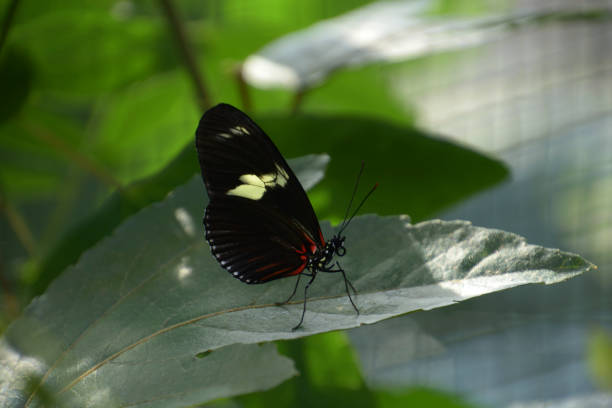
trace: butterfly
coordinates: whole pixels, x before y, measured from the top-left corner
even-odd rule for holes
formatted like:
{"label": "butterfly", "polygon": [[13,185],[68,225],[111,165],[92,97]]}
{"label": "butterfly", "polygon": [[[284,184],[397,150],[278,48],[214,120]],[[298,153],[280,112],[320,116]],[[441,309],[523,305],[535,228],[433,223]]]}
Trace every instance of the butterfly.
{"label": "butterfly", "polygon": [[203,219],[208,243],[215,258],[232,276],[248,284],[257,284],[297,275],[298,279],[290,298],[276,305],[288,303],[295,295],[302,275],[311,277],[304,289],[303,309],[300,321],[292,330],[298,329],[303,323],[306,310],[307,291],[319,272],[340,273],[344,279],[346,292],[354,309],[359,312],[350,294],[349,287],[356,292],[339,263],[334,261],[334,255],[341,257],[346,254],[342,232],[377,185],[371,189],[348,221],[346,216],[337,234],[326,242],[312,206],[301,184],[275,145],[262,129],[242,111],[228,104],[219,104],[203,114],[196,131],[196,146],[203,179],[210,200]]}

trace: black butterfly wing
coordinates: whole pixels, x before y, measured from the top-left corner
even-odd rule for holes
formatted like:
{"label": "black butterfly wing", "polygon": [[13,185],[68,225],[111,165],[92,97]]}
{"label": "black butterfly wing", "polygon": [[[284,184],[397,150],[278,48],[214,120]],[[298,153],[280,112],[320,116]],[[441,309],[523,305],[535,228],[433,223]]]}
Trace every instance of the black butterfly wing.
{"label": "black butterfly wing", "polygon": [[209,243],[213,254],[224,268],[230,272],[233,276],[247,283],[259,283],[301,273],[307,265],[308,256],[313,250],[312,244],[300,234],[298,228],[287,223],[275,213],[253,206],[246,205],[237,199],[225,201],[211,201],[206,210],[204,222],[206,229],[206,237]]}
{"label": "black butterfly wing", "polygon": [[205,217],[206,237],[213,253],[222,266],[236,277],[248,283],[257,283],[297,274],[303,271],[307,264],[308,256],[325,245],[315,213],[302,186],[276,147],[269,138],[246,114],[227,104],[220,104],[206,112],[200,121],[196,134],[196,144],[203,178],[210,198]]}

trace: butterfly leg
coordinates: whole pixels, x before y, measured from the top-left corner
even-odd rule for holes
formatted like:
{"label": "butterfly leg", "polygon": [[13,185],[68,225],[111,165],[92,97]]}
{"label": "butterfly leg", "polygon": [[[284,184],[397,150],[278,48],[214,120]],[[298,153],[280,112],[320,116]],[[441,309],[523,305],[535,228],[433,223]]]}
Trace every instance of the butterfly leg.
{"label": "butterfly leg", "polygon": [[356,306],[352,299],[349,289],[350,286],[350,290],[351,288],[356,295],[358,293],[350,281],[347,277],[344,270],[340,265],[339,262],[336,262],[336,267],[339,269],[327,269],[322,271],[327,272],[334,273],[341,272],[344,279],[344,280],[346,292],[349,298],[350,302],[357,313],[359,316],[359,310]]}
{"label": "butterfly leg", "polygon": [[[336,262],[336,265],[338,269],[325,269],[321,270],[322,272],[337,273],[339,272],[342,273],[346,284],[350,287],[356,296],[358,292],[347,277],[346,276],[344,271],[341,267],[339,263],[340,262]],[[348,294],[348,290],[347,288],[347,292]]]}
{"label": "butterfly leg", "polygon": [[298,274],[298,278],[297,279],[296,284],[292,293],[289,297],[289,298],[282,302],[276,302],[275,304],[276,306],[280,306],[286,304],[293,298],[296,293],[299,283],[300,279],[302,274]]}
{"label": "butterfly leg", "polygon": [[337,264],[340,272],[341,272],[344,279],[346,292],[349,298],[350,302],[358,315],[359,315],[359,310],[353,301],[349,290],[349,285],[356,295],[358,293],[357,292],[354,287],[351,283],[346,276],[345,271],[341,268],[340,267],[338,263]]}
{"label": "butterfly leg", "polygon": [[311,278],[308,283],[305,287],[304,291],[304,295],[303,310],[301,318],[299,322],[292,330],[293,331],[297,330],[302,324],[305,314],[306,310],[307,296],[307,290],[314,280],[317,274],[313,272]]}

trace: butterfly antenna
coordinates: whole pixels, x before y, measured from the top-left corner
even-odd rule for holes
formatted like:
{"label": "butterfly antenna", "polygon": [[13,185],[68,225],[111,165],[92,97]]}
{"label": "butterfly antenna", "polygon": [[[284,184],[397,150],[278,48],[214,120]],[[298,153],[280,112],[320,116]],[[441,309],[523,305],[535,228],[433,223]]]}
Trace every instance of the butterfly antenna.
{"label": "butterfly antenna", "polygon": [[361,175],[362,175],[364,169],[365,163],[366,162],[362,161],[359,173],[358,174],[356,181],[351,198],[347,207],[343,221],[340,230],[342,231],[347,223],[348,216],[357,191]]}
{"label": "butterfly antenna", "polygon": [[369,197],[376,189],[378,187],[378,183],[375,183],[375,184],[371,189],[365,196],[345,224],[344,222],[338,233],[338,235],[340,235],[344,229],[348,226],[350,222],[355,216]]}

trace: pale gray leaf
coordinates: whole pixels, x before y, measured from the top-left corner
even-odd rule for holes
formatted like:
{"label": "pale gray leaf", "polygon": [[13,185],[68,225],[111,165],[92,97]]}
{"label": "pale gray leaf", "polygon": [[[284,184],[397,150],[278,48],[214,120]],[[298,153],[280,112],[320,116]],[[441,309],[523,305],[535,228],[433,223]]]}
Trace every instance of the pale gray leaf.
{"label": "pale gray leaf", "polygon": [[[83,255],[77,266],[70,268],[48,288],[7,331],[3,350],[1,401],[8,406],[20,406],[34,394],[34,403],[46,392],[71,406],[109,406],[147,401],[165,406],[181,406],[270,387],[296,373],[288,360],[252,343],[291,338],[370,323],[420,309],[431,309],[490,292],[530,283],[555,283],[589,270],[593,265],[576,255],[527,244],[524,239],[512,233],[476,227],[465,221],[432,221],[411,225],[406,217],[363,216],[355,219],[347,230],[347,255],[339,260],[360,294],[355,298],[361,313],[357,315],[347,300],[341,275],[321,273],[309,294],[308,309],[303,329],[292,331],[302,312],[301,298],[283,307],[275,306],[291,292],[296,280],[285,279],[262,285],[245,285],[223,270],[210,253],[200,222],[207,201],[200,176],[176,190],[164,201],[146,208],[120,226],[114,234]],[[15,378],[26,378],[31,371],[42,380],[42,390],[33,391]],[[323,232],[328,239],[334,230],[325,223]]]}

